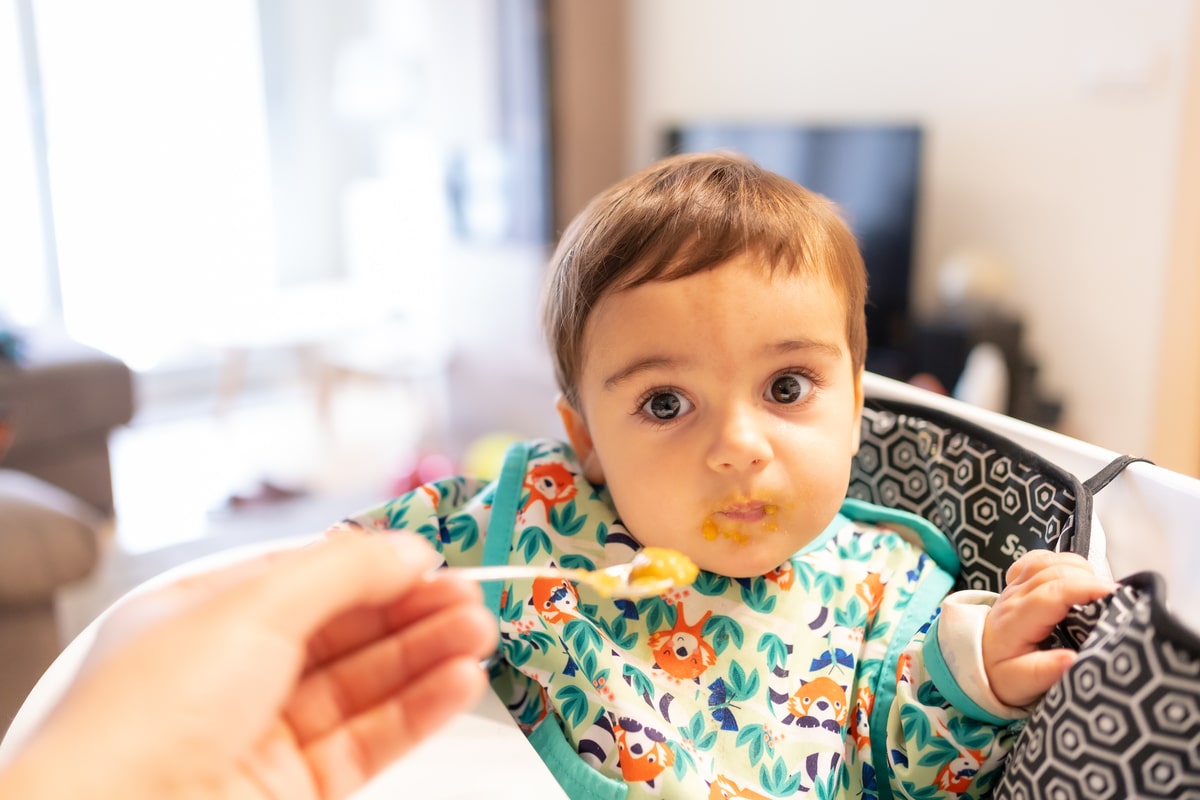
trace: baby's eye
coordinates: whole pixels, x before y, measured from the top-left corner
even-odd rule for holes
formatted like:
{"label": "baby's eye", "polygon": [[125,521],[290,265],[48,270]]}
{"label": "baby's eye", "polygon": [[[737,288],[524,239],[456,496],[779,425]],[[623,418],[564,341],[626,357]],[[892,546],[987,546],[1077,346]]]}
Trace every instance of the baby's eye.
{"label": "baby's eye", "polygon": [[641,408],[648,415],[659,420],[671,420],[691,410],[691,403],[679,393],[664,391],[653,394],[647,399]]}
{"label": "baby's eye", "polygon": [[783,404],[795,404],[808,396],[813,389],[813,381],[805,376],[794,373],[789,373],[775,377],[772,381],[768,391],[769,399],[776,403]]}

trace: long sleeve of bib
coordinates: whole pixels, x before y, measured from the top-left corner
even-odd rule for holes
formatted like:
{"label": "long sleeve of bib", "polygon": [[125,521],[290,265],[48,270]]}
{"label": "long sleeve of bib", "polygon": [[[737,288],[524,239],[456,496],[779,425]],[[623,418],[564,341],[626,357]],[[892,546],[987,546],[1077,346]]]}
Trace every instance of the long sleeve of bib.
{"label": "long sleeve of bib", "polygon": [[[990,796],[990,787],[998,780],[1005,759],[1020,729],[1012,723],[1022,712],[1016,709],[1003,718],[985,709],[990,706],[987,698],[972,696],[947,665],[947,656],[938,640],[939,618],[927,625],[904,647],[897,665],[894,700],[886,715],[886,741],[874,743],[885,748],[893,796],[921,800],[936,798],[976,798]],[[949,651],[958,652],[971,646],[954,635],[941,636]]]}
{"label": "long sleeve of bib", "polygon": [[448,566],[475,566],[482,562],[484,542],[491,511],[492,486],[464,475],[435,481],[421,486],[409,493],[352,515],[351,521],[369,530],[407,530],[421,534],[441,553]]}

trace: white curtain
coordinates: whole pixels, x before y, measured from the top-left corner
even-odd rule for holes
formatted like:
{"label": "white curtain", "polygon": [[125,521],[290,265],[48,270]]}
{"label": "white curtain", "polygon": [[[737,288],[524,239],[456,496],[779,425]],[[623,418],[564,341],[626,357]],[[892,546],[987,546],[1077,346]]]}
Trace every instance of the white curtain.
{"label": "white curtain", "polygon": [[0,3],[0,324],[30,325],[47,317],[54,309],[50,291],[52,278],[45,267],[34,145],[32,120],[27,89],[28,76],[25,68],[17,6],[14,2]]}

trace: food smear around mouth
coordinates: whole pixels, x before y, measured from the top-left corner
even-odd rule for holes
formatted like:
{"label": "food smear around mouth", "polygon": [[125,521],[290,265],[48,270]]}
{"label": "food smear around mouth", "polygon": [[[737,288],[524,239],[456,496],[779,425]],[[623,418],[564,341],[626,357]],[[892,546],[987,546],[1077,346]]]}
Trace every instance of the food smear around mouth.
{"label": "food smear around mouth", "polygon": [[710,542],[720,538],[728,539],[738,544],[743,544],[749,541],[754,533],[770,533],[778,530],[778,522],[775,518],[778,512],[778,505],[766,504],[758,513],[750,515],[732,514],[725,512],[716,512],[708,516],[702,524],[702,536]]}

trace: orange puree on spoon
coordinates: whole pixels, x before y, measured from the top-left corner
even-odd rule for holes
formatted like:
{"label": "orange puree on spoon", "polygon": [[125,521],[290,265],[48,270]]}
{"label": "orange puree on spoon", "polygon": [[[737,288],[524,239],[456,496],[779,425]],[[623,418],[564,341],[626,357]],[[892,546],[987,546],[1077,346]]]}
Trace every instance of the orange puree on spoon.
{"label": "orange puree on spoon", "polygon": [[676,585],[688,585],[694,582],[698,574],[698,566],[685,555],[673,549],[657,547],[645,547],[634,556],[629,578],[631,585],[650,582],[667,580]]}
{"label": "orange puree on spoon", "polygon": [[692,584],[698,574],[698,567],[685,555],[672,549],[656,547],[645,547],[635,555],[629,563],[602,570],[581,574],[578,579],[589,584],[603,596],[634,597],[653,596],[676,586]]}

